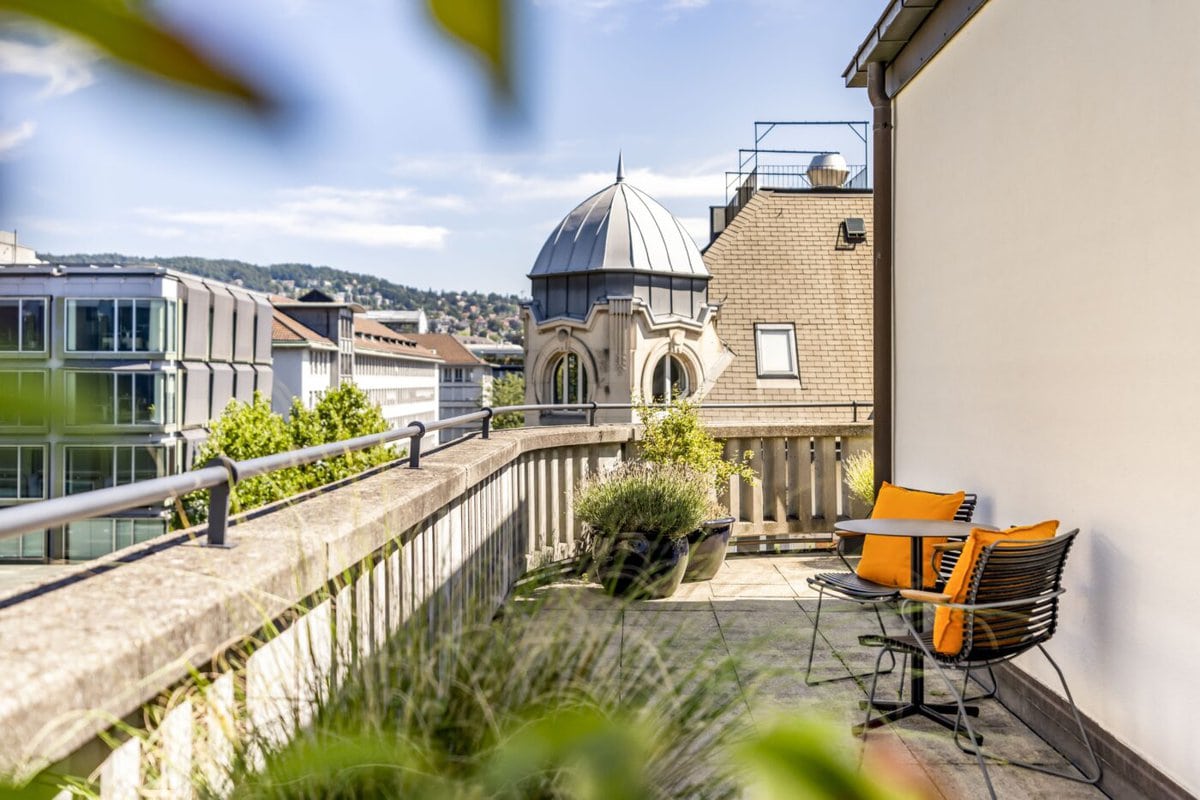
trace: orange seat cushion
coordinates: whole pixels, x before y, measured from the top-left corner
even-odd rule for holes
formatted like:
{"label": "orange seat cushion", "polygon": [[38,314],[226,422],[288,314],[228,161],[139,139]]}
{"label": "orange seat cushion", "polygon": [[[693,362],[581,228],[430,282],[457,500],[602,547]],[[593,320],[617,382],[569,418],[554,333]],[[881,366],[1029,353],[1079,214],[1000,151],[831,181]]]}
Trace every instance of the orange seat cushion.
{"label": "orange seat cushion", "polygon": [[[881,486],[871,517],[879,519],[909,519],[952,520],[965,497],[965,493],[961,491],[951,494],[942,494],[913,490],[891,485],[885,481]],[[910,539],[905,537],[866,535],[862,555],[855,573],[861,578],[888,586],[907,588],[911,586]],[[926,585],[933,583],[933,570],[931,563],[933,544],[947,542],[944,537],[924,538],[924,577]]]}
{"label": "orange seat cushion", "polygon": [[[1056,520],[1049,520],[1034,525],[1011,527],[1004,531],[988,531],[976,528],[972,530],[943,592],[951,598],[950,603],[966,603],[972,573],[983,549],[995,543],[1010,540],[1042,540],[1054,538],[1060,523]],[[934,648],[939,653],[952,656],[959,654],[963,647],[965,611],[940,607],[935,612],[933,640]]]}

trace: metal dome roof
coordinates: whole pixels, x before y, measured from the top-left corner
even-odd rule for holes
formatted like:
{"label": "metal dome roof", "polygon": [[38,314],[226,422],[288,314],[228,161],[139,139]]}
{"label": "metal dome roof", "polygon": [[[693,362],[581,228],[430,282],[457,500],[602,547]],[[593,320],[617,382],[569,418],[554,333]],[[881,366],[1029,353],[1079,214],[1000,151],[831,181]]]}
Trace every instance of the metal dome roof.
{"label": "metal dome roof", "polygon": [[546,241],[528,277],[534,277],[604,270],[635,271],[705,277],[709,275],[697,246],[680,222],[651,196],[624,182],[623,161],[619,158],[616,182],[588,198],[567,215]]}

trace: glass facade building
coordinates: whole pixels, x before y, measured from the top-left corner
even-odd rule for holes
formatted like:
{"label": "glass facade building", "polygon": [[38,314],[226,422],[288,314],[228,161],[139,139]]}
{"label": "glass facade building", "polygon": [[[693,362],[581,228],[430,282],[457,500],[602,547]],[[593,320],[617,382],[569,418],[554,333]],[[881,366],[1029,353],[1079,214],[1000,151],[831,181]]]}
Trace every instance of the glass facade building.
{"label": "glass facade building", "polygon": [[[155,267],[35,265],[0,267],[0,506],[19,504],[131,483],[185,471],[207,434],[206,426],[232,398],[249,400],[255,390],[271,394],[271,307],[266,297],[235,287]],[[0,561],[73,561],[90,559],[166,533],[170,508],[161,504],[0,541]]]}

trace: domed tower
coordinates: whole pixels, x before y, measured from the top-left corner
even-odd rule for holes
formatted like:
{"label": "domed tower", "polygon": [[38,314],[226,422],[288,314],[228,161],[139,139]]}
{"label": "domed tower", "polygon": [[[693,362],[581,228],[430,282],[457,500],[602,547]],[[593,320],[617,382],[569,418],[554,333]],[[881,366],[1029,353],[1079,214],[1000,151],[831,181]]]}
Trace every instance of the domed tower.
{"label": "domed tower", "polygon": [[[666,400],[681,396],[702,399],[733,355],[717,336],[714,324],[719,307],[708,303],[709,274],[695,243],[679,221],[653,198],[624,181],[623,161],[619,157],[615,182],[582,202],[564,218],[547,239],[528,277],[532,280],[532,301],[526,307],[526,398],[529,403],[629,403],[635,398]],[[542,421],[578,422],[583,413],[544,413]],[[630,421],[631,411],[600,412],[599,421]]]}

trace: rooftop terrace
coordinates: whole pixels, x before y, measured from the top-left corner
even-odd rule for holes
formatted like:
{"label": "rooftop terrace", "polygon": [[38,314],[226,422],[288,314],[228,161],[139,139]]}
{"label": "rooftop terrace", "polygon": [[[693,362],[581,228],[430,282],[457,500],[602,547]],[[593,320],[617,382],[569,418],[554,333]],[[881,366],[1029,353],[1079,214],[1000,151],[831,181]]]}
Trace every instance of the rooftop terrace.
{"label": "rooftop terrace", "polygon": [[[146,789],[186,797],[185,787],[227,768],[236,744],[264,736],[278,744],[312,720],[316,707],[399,631],[418,620],[440,631],[458,630],[469,608],[526,607],[531,599],[547,599],[538,615],[584,612],[594,625],[618,626],[622,653],[629,636],[651,636],[679,658],[717,663],[727,654],[740,660],[723,678],[740,696],[754,725],[773,711],[819,714],[846,726],[859,719],[862,689],[851,682],[806,687],[802,676],[815,602],[804,577],[835,562],[825,549],[794,556],[734,555],[713,582],[685,586],[672,600],[622,606],[576,579],[511,595],[527,571],[570,557],[581,533],[571,511],[575,484],[581,476],[636,454],[639,429],[629,424],[501,431],[423,455],[417,468],[403,462],[274,508],[230,520],[224,549],[190,546],[198,531],[165,537],[60,574],[53,583],[0,592],[0,630],[9,660],[0,677],[0,771],[52,765],[111,797],[130,797]],[[834,519],[864,512],[844,497],[837,452],[862,438],[864,422],[838,425],[717,426],[733,447],[759,451],[764,479],[757,487],[731,485],[729,499],[740,528],[741,549],[774,549],[763,531],[812,549],[827,543]],[[941,731],[908,721],[868,737],[869,765],[887,780],[915,785],[924,797],[969,798],[985,791],[974,763]],[[862,670],[870,658],[856,637],[869,630],[873,616],[834,604],[818,671]],[[1099,797],[1098,791],[1002,766],[992,776],[1002,796]],[[987,730],[1037,757],[1055,758],[1055,752],[1022,724],[986,713]],[[124,718],[135,727],[113,729]]]}

